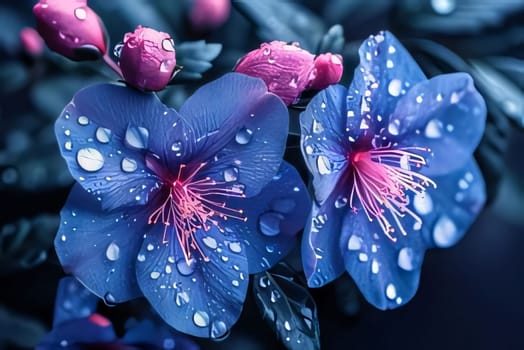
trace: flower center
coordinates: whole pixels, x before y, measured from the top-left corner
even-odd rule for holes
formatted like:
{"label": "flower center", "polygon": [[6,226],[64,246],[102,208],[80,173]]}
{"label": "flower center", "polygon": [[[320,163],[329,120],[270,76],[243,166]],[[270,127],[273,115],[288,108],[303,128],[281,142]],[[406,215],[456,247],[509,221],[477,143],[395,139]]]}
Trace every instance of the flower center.
{"label": "flower center", "polygon": [[201,229],[207,231],[213,226],[224,232],[218,219],[226,220],[232,218],[246,221],[247,217],[242,217],[244,211],[227,207],[223,197],[245,197],[242,189],[231,185],[227,186],[225,182],[218,182],[208,177],[197,180],[194,178],[207,163],[201,163],[195,170],[188,172],[185,164],[180,165],[176,179],[168,184],[168,194],[160,206],[149,216],[148,224],[156,224],[159,220],[164,226],[163,242],[167,243],[170,231],[175,233],[186,261],[189,265],[192,255],[192,251],[196,250],[201,254],[205,261],[210,261],[198,244],[194,234]]}
{"label": "flower center", "polygon": [[[415,170],[426,164],[426,158],[412,151],[429,152],[429,148],[415,147],[408,147],[393,149],[389,145],[364,152],[358,152],[349,156],[353,169],[353,185],[350,196],[349,206],[356,210],[353,202],[356,196],[370,221],[377,220],[385,235],[395,243],[396,238],[391,235],[396,231],[391,221],[392,220],[403,235],[407,234],[400,220],[406,214],[410,216],[421,226],[422,219],[408,207],[410,201],[406,191],[418,194],[425,192],[426,188],[431,185],[436,188],[435,182],[426,176],[420,174]],[[386,216],[388,212],[390,216]]]}

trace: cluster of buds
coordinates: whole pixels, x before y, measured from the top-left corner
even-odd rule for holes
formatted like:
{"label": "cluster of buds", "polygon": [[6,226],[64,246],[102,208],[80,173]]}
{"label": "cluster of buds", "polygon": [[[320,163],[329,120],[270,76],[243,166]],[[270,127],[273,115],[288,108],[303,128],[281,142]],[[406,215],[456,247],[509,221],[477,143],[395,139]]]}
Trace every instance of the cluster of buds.
{"label": "cluster of buds", "polygon": [[300,94],[306,90],[319,90],[340,81],[343,71],[342,57],[337,54],[326,53],[315,56],[309,52],[299,47],[298,43],[287,44],[281,41],[273,41],[268,43],[264,43],[257,49],[250,52],[240,59],[234,70],[241,73],[263,79],[269,90],[277,95],[288,105],[295,103]]}

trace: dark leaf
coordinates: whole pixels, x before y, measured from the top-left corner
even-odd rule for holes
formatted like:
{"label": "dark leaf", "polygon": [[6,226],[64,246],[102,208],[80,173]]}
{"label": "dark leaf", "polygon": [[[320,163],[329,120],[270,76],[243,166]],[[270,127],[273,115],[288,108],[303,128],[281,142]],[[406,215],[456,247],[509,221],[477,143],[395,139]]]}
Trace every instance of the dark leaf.
{"label": "dark leaf", "polygon": [[29,75],[27,70],[22,63],[15,61],[5,61],[0,63],[0,92],[7,93],[15,91],[23,87],[28,81]]}
{"label": "dark leaf", "polygon": [[44,326],[39,321],[20,314],[14,310],[9,309],[3,306],[0,306],[0,345],[5,344],[10,345],[5,349],[12,349],[16,346],[26,348],[33,348],[46,331]]}
{"label": "dark leaf", "polygon": [[254,276],[253,289],[257,304],[263,316],[277,334],[278,337],[288,349],[320,349],[319,334],[319,328],[316,308],[316,304],[306,288],[299,283],[296,273],[283,264],[279,264],[270,272],[259,273]]}
{"label": "dark leaf", "polygon": [[176,46],[177,64],[184,67],[175,77],[175,82],[200,79],[203,73],[210,69],[212,66],[211,62],[219,55],[222,49],[222,44],[208,43],[202,40],[201,40],[199,41],[185,42],[181,43]]}
{"label": "dark leaf", "polygon": [[343,50],[345,42],[344,33],[343,27],[338,24],[331,27],[328,31],[322,38],[318,49],[318,53],[323,53],[327,52],[336,53],[341,53]]}
{"label": "dark leaf", "polygon": [[301,47],[311,52],[315,52],[325,30],[324,25],[321,19],[313,13],[299,4],[288,1],[274,0],[266,0],[262,1],[234,1],[233,4],[237,9],[256,26],[256,30],[258,35],[262,41],[269,41],[278,40],[288,42],[299,42]]}

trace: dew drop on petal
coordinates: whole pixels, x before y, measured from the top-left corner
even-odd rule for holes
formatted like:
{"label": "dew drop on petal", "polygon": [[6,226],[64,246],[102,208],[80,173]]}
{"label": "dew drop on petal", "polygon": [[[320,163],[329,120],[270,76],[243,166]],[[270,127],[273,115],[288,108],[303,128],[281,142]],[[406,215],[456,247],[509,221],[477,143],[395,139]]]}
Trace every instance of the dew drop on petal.
{"label": "dew drop on petal", "polygon": [[174,46],[173,40],[171,38],[167,38],[162,41],[162,48],[166,51],[170,52],[175,51]]}
{"label": "dew drop on petal", "polygon": [[193,320],[194,324],[198,327],[207,327],[209,324],[209,315],[204,311],[196,311],[193,315]]}
{"label": "dew drop on petal", "polygon": [[316,120],[313,120],[312,128],[312,132],[316,134],[322,133],[324,130],[324,128],[320,122]]}
{"label": "dew drop on petal", "polygon": [[189,261],[189,265],[186,261],[185,258],[182,258],[177,261],[176,266],[179,273],[185,276],[191,275],[195,270],[196,266],[196,260],[192,258]]}
{"label": "dew drop on petal", "polygon": [[[207,236],[202,239],[202,240],[205,245],[209,248],[212,249],[216,249],[217,247],[217,242],[214,238],[210,236]],[[185,260],[184,261],[185,263]]]}
{"label": "dew drop on petal", "polygon": [[398,79],[392,79],[388,85],[388,91],[390,95],[396,97],[400,95],[402,86],[402,82]]}
{"label": "dew drop on petal", "polygon": [[223,321],[217,320],[216,320],[212,322],[211,327],[210,335],[212,339],[221,339],[226,335],[228,330],[226,325]]}
{"label": "dew drop on petal", "polygon": [[107,306],[115,306],[116,302],[116,300],[114,296],[109,292],[106,292],[103,298],[104,302]]}
{"label": "dew drop on petal", "polygon": [[416,194],[413,199],[413,205],[418,214],[422,215],[426,215],[432,212],[433,208],[433,202],[431,196],[426,192],[422,192]]}
{"label": "dew drop on petal", "polygon": [[284,323],[284,327],[287,331],[291,331],[291,326],[289,322],[290,321],[285,321]]}
{"label": "dew drop on petal", "polygon": [[444,215],[438,219],[433,229],[433,238],[436,245],[440,247],[449,247],[456,243],[458,237],[457,233],[458,233],[456,226],[452,220],[448,216]]}
{"label": "dew drop on petal", "polygon": [[347,203],[348,201],[347,197],[343,196],[339,196],[335,201],[334,205],[336,208],[340,208],[344,207]]}
{"label": "dew drop on petal", "polygon": [[64,147],[66,150],[71,151],[72,149],[72,142],[69,140],[65,142]]}
{"label": "dew drop on petal", "polygon": [[416,265],[414,259],[414,252],[412,248],[408,247],[401,248],[398,254],[398,263],[399,267],[406,271],[411,271],[415,269]]}
{"label": "dew drop on petal", "polygon": [[238,178],[238,169],[235,167],[231,167],[224,170],[224,181],[228,182],[232,182],[237,180]]}
{"label": "dew drop on petal", "polygon": [[391,300],[393,300],[396,298],[397,294],[397,293],[396,289],[394,285],[390,283],[386,287],[385,294],[386,292],[386,297]]}
{"label": "dew drop on petal", "polygon": [[358,257],[359,261],[362,262],[367,262],[369,258],[367,254],[365,253],[360,253]]}
{"label": "dew drop on petal", "polygon": [[373,258],[371,265],[371,271],[373,274],[377,274],[379,271],[379,266],[380,268],[378,261],[374,259]]}
{"label": "dew drop on petal", "polygon": [[317,166],[318,170],[321,175],[326,175],[331,174],[332,171],[331,164],[328,157],[324,156],[325,155],[321,155],[317,157]]}
{"label": "dew drop on petal", "polygon": [[190,299],[189,296],[186,291],[179,291],[178,293],[177,291],[175,298],[175,302],[177,306],[181,306],[186,304],[188,303]]}
{"label": "dew drop on petal", "polygon": [[395,119],[388,124],[388,131],[390,134],[395,136],[399,134],[399,130],[400,122],[398,119]]}
{"label": "dew drop on petal", "polygon": [[139,262],[144,262],[146,259],[145,255],[143,254],[138,254],[137,259]]}
{"label": "dew drop on petal", "polygon": [[133,148],[139,149],[143,149],[147,147],[149,136],[149,132],[147,128],[141,127],[135,127],[129,126],[126,130],[125,137],[125,141],[127,145]]}
{"label": "dew drop on petal", "polygon": [[100,127],[98,127],[96,131],[95,136],[98,142],[105,144],[109,142],[111,137],[111,130],[106,128]]}
{"label": "dew drop on petal", "polygon": [[159,278],[160,277],[160,273],[156,271],[154,271],[150,273],[151,280],[152,279],[154,279],[155,280]]}
{"label": "dew drop on petal", "polygon": [[235,137],[235,141],[239,144],[243,145],[249,143],[252,137],[253,131],[250,129],[243,127],[245,128],[241,128],[237,133]]}
{"label": "dew drop on petal", "polygon": [[128,158],[123,158],[121,162],[121,167],[124,172],[128,172],[128,173],[136,171],[137,167],[137,163],[135,160]]}
{"label": "dew drop on petal", "polygon": [[86,10],[82,7],[81,7],[74,9],[74,14],[77,19],[81,20],[85,20],[87,18],[87,14]]}
{"label": "dew drop on petal", "polygon": [[259,220],[259,228],[262,233],[267,236],[275,236],[280,234],[280,225],[282,216],[277,213],[273,212],[267,212],[260,215]]}
{"label": "dew drop on petal", "polygon": [[79,116],[77,119],[78,124],[83,125],[81,126],[85,126],[89,124],[89,119],[85,116]]}
{"label": "dew drop on petal", "polygon": [[182,143],[181,141],[178,141],[174,142],[171,146],[171,150],[174,152],[181,152],[182,148]]}
{"label": "dew drop on petal", "polygon": [[442,135],[442,125],[441,121],[435,119],[431,119],[427,124],[424,133],[426,137],[431,138],[440,138]]}
{"label": "dew drop on petal", "polygon": [[116,261],[119,259],[120,255],[120,248],[115,242],[111,242],[108,246],[106,250],[106,256],[108,260],[112,261]]}
{"label": "dew drop on petal", "polygon": [[348,250],[360,250],[361,248],[361,240],[358,236],[354,235],[351,235],[348,241]]}
{"label": "dew drop on petal", "polygon": [[94,172],[99,170],[103,167],[104,163],[104,159],[101,153],[97,149],[93,148],[81,148],[77,153],[76,159],[79,166],[84,170],[90,172]]}
{"label": "dew drop on petal", "polygon": [[239,242],[230,242],[229,245],[228,244],[230,250],[234,253],[240,253],[242,250],[242,248]]}

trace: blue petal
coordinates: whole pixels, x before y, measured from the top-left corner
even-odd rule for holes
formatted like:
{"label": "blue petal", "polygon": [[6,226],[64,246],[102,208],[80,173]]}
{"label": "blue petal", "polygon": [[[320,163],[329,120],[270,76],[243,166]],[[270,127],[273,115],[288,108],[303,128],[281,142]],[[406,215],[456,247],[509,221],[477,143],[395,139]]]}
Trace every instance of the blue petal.
{"label": "blue petal", "polygon": [[220,181],[224,181],[224,173],[234,168],[238,175],[237,182],[245,186],[245,193],[248,197],[257,194],[271,179],[279,169],[286,142],[289,122],[287,108],[279,98],[268,92],[263,80],[236,73],[229,73],[218,79],[201,87],[182,106],[180,112],[193,134],[195,144],[192,144],[193,161],[212,162],[208,175]]}
{"label": "blue petal", "polygon": [[[104,209],[113,209],[123,206],[146,203],[151,192],[157,190],[158,180],[147,168],[145,162],[145,155],[152,153],[164,158],[168,147],[165,143],[169,136],[186,134],[179,120],[177,113],[163,105],[154,94],[146,94],[121,86],[105,84],[92,86],[79,91],[74,97],[72,102],[67,105],[55,124],[55,131],[61,153],[65,159],[72,175],[85,189],[93,193],[101,202]],[[184,142],[185,138],[179,135],[178,139]]]}
{"label": "blue petal", "polygon": [[227,220],[224,224],[226,231],[230,230],[244,241],[250,274],[261,272],[270,268],[289,253],[296,243],[295,235],[303,228],[308,213],[311,207],[311,202],[307,189],[295,168],[284,161],[279,171],[268,185],[264,188],[260,194],[254,197],[245,199],[236,199],[228,201],[228,206],[232,208],[240,208],[244,210],[243,216],[247,218],[246,222],[238,220]]}
{"label": "blue petal", "polygon": [[163,226],[155,225],[151,232],[147,234],[144,240],[137,265],[137,278],[142,292],[160,316],[171,326],[181,332],[200,337],[221,338],[239,318],[248,286],[248,264],[243,243],[237,240],[233,236],[223,234],[214,226],[206,232],[200,230],[195,233],[198,244],[209,261],[206,263],[198,251],[194,250],[192,260],[187,264],[176,237],[170,236],[167,243],[163,243]]}
{"label": "blue petal", "polygon": [[301,150],[309,170],[313,175],[313,183],[315,191],[315,197],[321,205],[331,193],[347,165],[346,155],[350,148],[349,142],[345,137],[345,99],[346,89],[340,85],[332,85],[318,93],[310,102],[304,112],[300,115],[301,133]]}
{"label": "blue petal", "polygon": [[331,195],[321,208],[313,204],[312,210],[306,225],[302,239],[302,259],[304,271],[309,287],[320,287],[330,282],[338,277],[344,270],[344,265],[341,253],[339,247],[340,234],[342,227],[342,221],[348,210],[347,206],[343,206],[335,205],[335,195]]}
{"label": "blue petal", "polygon": [[[472,78],[467,73],[455,73],[451,74],[441,75],[416,85],[400,100],[391,118],[390,123],[395,123],[395,135],[390,138],[401,146],[407,146],[430,147],[432,154],[430,166],[421,169],[423,173],[430,175],[445,174],[463,167],[480,141],[484,130],[486,117],[486,108],[484,100],[475,88]],[[453,155],[449,156],[452,149]]]}
{"label": "blue petal", "polygon": [[368,302],[380,309],[394,308],[404,304],[413,297],[418,287],[421,267],[426,246],[420,231],[413,230],[414,220],[407,216],[401,219],[403,227],[407,232],[406,237],[399,233],[395,235],[397,241],[393,242],[384,234],[376,220],[370,222],[362,209],[355,213],[349,211],[344,219],[340,244],[343,253],[345,267]]}
{"label": "blue petal", "polygon": [[142,236],[139,211],[140,207],[110,212],[102,211],[98,202],[78,185],[75,184],[61,213],[61,223],[55,241],[55,248],[59,259],[65,271],[71,273],[92,292],[109,303],[123,302],[141,295],[136,282],[134,267]]}
{"label": "blue petal", "polygon": [[[476,162],[471,158],[465,167],[447,175],[433,178],[438,187],[431,195],[431,204],[432,210],[425,218],[425,224],[422,228],[422,232],[428,246],[444,248],[452,246],[460,240],[477,217],[484,205],[486,200],[486,192],[484,180]],[[427,198],[422,204],[427,205]],[[414,209],[417,210],[416,201]]]}
{"label": "blue petal", "polygon": [[460,240],[479,213],[485,201],[485,191],[483,179],[474,160],[470,160],[466,167],[449,175],[434,178],[438,185],[438,189],[428,189],[423,195],[411,196],[409,209],[422,219],[422,225],[418,224],[411,216],[407,215],[400,219],[407,235],[395,233],[396,242],[391,241],[382,231],[376,221],[370,222],[362,211],[357,214],[350,213],[344,220],[340,244],[343,252],[346,269],[354,280],[366,299],[379,309],[395,308],[408,302],[414,295],[418,287],[420,271],[425,250],[432,247],[450,247]]}
{"label": "blue petal", "polygon": [[35,349],[40,350],[71,349],[84,349],[83,344],[101,344],[112,343],[118,339],[111,324],[110,323],[102,325],[97,322],[91,317],[85,318],[77,319],[62,323],[54,328],[50,333],[43,337]]}
{"label": "blue petal", "polygon": [[90,292],[73,277],[65,277],[60,280],[56,297],[53,321],[53,326],[55,326],[66,321],[88,317],[90,315],[95,312],[99,298]]}
{"label": "blue petal", "polygon": [[386,123],[400,97],[412,86],[426,78],[416,62],[392,33],[385,31],[369,38],[362,44],[359,50],[360,58],[360,65],[355,69],[353,81],[350,86],[347,93],[347,112],[346,125],[348,129],[348,136],[355,140],[367,135],[375,135]]}

